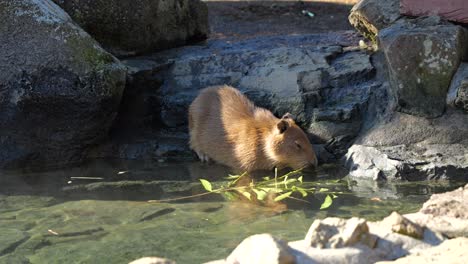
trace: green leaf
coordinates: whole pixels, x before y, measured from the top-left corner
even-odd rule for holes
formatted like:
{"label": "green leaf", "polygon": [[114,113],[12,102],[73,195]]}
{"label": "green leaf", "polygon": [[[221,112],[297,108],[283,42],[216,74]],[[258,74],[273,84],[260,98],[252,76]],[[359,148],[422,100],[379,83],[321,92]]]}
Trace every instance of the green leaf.
{"label": "green leaf", "polygon": [[246,191],[241,193],[248,199],[251,200],[251,193],[250,193]]}
{"label": "green leaf", "polygon": [[330,194],[332,195],[332,198],[337,198],[338,196],[334,194]]}
{"label": "green leaf", "polygon": [[259,201],[263,201],[266,197],[267,196],[267,192],[263,190],[253,189],[253,190],[256,194],[257,198]]}
{"label": "green leaf", "polygon": [[239,175],[227,175],[229,176],[225,178],[229,180],[230,180],[239,178],[241,176]]}
{"label": "green leaf", "polygon": [[326,192],[330,190],[327,188],[320,188],[318,192]]}
{"label": "green leaf", "polygon": [[208,192],[212,192],[212,186],[210,182],[204,179],[199,179],[205,190],[210,191]]}
{"label": "green leaf", "polygon": [[330,207],[333,201],[331,196],[329,195],[327,195],[325,199],[320,208],[321,210]]}
{"label": "green leaf", "polygon": [[262,177],[263,180],[266,181],[270,180],[270,177],[266,176],[268,177]]}
{"label": "green leaf", "polygon": [[297,191],[299,191],[301,193],[302,197],[306,197],[308,194],[303,188],[297,187]]}
{"label": "green leaf", "polygon": [[286,180],[288,181],[284,181],[284,184],[288,184],[294,182],[296,182],[298,180],[294,178],[291,179]]}
{"label": "green leaf", "polygon": [[288,192],[283,194],[282,194],[276,197],[274,200],[276,202],[280,201],[288,197],[292,194],[292,192]]}
{"label": "green leaf", "polygon": [[300,176],[298,179],[298,181],[302,183],[303,181],[303,176]]}
{"label": "green leaf", "polygon": [[237,194],[229,191],[221,193],[223,197],[224,196],[228,201],[233,201],[238,199],[238,198]]}

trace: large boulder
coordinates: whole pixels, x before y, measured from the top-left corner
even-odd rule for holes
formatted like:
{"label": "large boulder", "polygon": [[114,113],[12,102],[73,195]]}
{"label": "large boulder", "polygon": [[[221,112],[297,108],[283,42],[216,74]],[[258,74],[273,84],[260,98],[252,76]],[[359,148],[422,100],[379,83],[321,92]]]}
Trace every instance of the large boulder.
{"label": "large boulder", "polygon": [[433,194],[430,198],[417,213],[406,215],[412,221],[452,238],[461,236],[468,237],[468,185],[466,185],[450,192],[439,194]]}
{"label": "large boulder", "polygon": [[106,135],[118,108],[125,82],[126,68],[112,56],[101,48],[89,35],[76,25],[66,13],[50,0],[35,0],[13,1],[1,0],[0,6],[0,168],[35,166],[43,167],[64,165],[81,161],[87,149]]}
{"label": "large boulder", "polygon": [[442,263],[464,263],[465,260],[468,259],[468,252],[466,249],[468,246],[468,238],[464,237],[458,238],[444,241],[441,245],[423,250],[398,259],[394,261],[383,261],[375,263],[377,264],[428,264],[435,263],[433,264]]}
{"label": "large boulder", "polygon": [[52,0],[59,5],[85,30],[90,34],[106,49],[117,56],[126,56],[150,52],[182,45],[194,41],[206,39],[209,31],[208,22],[208,12],[206,4],[198,0],[72,0]]}
{"label": "large boulder", "polygon": [[384,53],[387,63],[389,76],[393,94],[396,98],[399,111],[414,115],[429,117],[441,116],[445,110],[446,102],[446,96],[451,80],[459,65],[468,50],[468,33],[463,27],[444,22],[435,16],[421,19],[409,20],[401,20],[393,25],[381,31],[378,37],[380,47]]}
{"label": "large boulder", "polygon": [[396,112],[389,120],[375,123],[374,127],[359,136],[344,158],[344,163],[350,171],[350,175],[354,177],[371,178],[377,180],[392,180],[396,179],[405,180],[434,180],[439,179],[468,180],[468,138],[468,116],[459,110],[450,110],[440,118],[430,119]]}
{"label": "large boulder", "polygon": [[365,37],[375,42],[376,41],[376,37],[379,31],[389,26],[400,18],[399,5],[399,0],[362,0],[352,7],[349,17],[349,22]]}

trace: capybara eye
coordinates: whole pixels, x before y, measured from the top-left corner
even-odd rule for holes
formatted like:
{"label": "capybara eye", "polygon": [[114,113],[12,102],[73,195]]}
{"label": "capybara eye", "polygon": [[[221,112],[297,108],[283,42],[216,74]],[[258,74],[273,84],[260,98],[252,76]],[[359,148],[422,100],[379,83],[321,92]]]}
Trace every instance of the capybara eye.
{"label": "capybara eye", "polygon": [[298,149],[302,149],[302,147],[297,140],[296,142],[295,140],[295,144]]}

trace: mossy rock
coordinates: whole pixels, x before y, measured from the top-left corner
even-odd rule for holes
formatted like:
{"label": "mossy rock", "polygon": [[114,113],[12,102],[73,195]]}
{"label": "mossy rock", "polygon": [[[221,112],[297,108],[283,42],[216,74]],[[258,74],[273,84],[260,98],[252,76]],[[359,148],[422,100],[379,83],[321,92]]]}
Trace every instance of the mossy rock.
{"label": "mossy rock", "polygon": [[28,0],[24,1],[0,1],[0,17],[2,17],[0,41],[2,45],[0,52],[0,85],[2,92],[0,103],[0,168],[32,167],[37,168],[65,166],[79,162],[84,158],[89,147],[99,142],[106,136],[116,114],[125,83],[126,69],[117,59],[100,47],[94,39],[74,23],[66,13],[50,0]]}
{"label": "mossy rock", "polygon": [[98,41],[107,50],[117,56],[127,56],[150,52],[182,45],[192,42],[206,39],[209,31],[208,22],[208,12],[206,4],[198,0],[143,0],[139,1],[125,0],[52,0],[65,10],[74,20],[78,24]]}

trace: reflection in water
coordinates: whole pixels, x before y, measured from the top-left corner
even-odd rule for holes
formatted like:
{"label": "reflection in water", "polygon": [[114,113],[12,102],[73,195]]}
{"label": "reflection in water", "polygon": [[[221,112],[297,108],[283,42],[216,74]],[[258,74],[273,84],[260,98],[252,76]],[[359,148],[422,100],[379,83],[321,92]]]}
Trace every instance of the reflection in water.
{"label": "reflection in water", "polygon": [[[20,263],[27,258],[27,262],[40,263],[65,263],[71,260],[84,263],[124,263],[142,256],[157,255],[174,259],[180,263],[198,263],[224,257],[244,238],[249,235],[267,232],[288,240],[302,239],[314,219],[330,216],[346,217],[357,216],[373,220],[380,219],[395,210],[403,213],[416,212],[431,194],[451,190],[461,184],[447,182],[427,183],[382,183],[347,178],[342,168],[335,166],[323,166],[316,171],[304,173],[304,181],[313,181],[317,189],[327,189],[338,194],[331,207],[326,210],[318,210],[327,193],[319,193],[305,197],[297,196],[305,201],[286,199],[278,203],[257,203],[247,200],[226,202],[220,194],[212,194],[170,203],[147,203],[148,200],[169,199],[199,194],[205,192],[198,179],[208,179],[215,187],[229,183],[224,178],[231,172],[225,167],[212,164],[190,163],[166,163],[107,161],[98,160],[81,167],[59,171],[36,173],[8,172],[0,176],[0,231],[2,235],[0,246],[0,263]],[[273,172],[261,172],[245,180],[247,184],[264,176],[273,176]]]}

